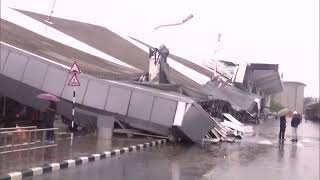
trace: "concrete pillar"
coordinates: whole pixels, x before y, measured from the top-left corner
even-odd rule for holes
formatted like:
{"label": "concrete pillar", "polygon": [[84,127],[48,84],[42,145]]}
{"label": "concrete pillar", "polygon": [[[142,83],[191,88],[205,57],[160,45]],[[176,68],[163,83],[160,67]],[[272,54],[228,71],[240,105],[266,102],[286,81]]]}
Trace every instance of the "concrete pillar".
{"label": "concrete pillar", "polygon": [[97,137],[100,139],[111,139],[112,137],[112,136],[114,125],[115,118],[112,116],[105,116],[99,115],[97,118]]}

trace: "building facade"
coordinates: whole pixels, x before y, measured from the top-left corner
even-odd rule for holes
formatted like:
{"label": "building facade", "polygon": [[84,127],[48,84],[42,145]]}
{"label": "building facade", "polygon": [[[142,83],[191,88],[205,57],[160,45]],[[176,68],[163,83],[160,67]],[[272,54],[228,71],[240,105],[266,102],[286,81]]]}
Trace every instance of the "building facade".
{"label": "building facade", "polygon": [[299,82],[292,82],[286,81],[288,82],[283,82],[283,88],[284,86],[283,92],[279,93],[276,94],[272,96],[272,100],[277,103],[287,108],[292,111],[296,111],[299,113],[304,113],[304,87],[307,86],[303,83]]}

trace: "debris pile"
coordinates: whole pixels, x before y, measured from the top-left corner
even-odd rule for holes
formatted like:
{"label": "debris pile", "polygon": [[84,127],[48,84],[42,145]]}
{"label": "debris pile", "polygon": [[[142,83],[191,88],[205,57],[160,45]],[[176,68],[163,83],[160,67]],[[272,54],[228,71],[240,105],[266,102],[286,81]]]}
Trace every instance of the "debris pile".
{"label": "debris pile", "polygon": [[199,102],[203,108],[207,111],[214,121],[218,122],[218,126],[215,127],[204,137],[203,142],[211,142],[211,143],[223,141],[234,142],[237,138],[241,139],[245,131],[244,124],[232,115],[233,114],[239,117],[242,117],[243,111],[239,112],[235,110],[232,108],[230,103],[226,101],[222,100],[211,100],[209,101]]}

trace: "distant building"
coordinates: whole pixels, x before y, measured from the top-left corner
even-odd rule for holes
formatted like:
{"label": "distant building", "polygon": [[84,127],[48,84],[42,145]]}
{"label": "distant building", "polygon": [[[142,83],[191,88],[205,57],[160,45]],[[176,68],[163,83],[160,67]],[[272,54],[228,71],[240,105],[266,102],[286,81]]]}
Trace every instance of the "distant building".
{"label": "distant building", "polygon": [[283,92],[279,93],[276,94],[272,96],[272,100],[277,103],[278,103],[284,107],[285,107],[292,111],[296,111],[299,113],[304,113],[304,87],[307,86],[303,83],[299,82],[292,82],[286,81],[288,82],[283,82]]}
{"label": "distant building", "polygon": [[310,105],[316,103],[317,103],[317,98],[311,97],[305,97],[304,100],[304,108],[305,108]]}

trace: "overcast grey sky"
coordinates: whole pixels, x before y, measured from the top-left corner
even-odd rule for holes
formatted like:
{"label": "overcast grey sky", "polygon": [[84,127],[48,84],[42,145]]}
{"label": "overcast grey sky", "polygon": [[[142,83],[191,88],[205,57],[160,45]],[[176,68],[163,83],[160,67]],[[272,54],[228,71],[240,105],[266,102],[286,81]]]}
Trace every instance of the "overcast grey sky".
{"label": "overcast grey sky", "polygon": [[[157,46],[164,42],[169,47],[172,53],[188,58],[200,64],[212,58],[241,62],[276,63],[280,65],[280,72],[283,72],[285,81],[299,81],[307,84],[305,96],[319,96],[319,0],[226,0],[222,1],[216,0],[191,1],[185,0],[163,0],[159,1],[149,0],[71,0],[57,0],[53,15],[59,17],[100,25],[120,34],[134,36]],[[49,14],[54,0],[1,0],[2,5],[28,10],[44,14]],[[184,25],[164,28],[154,31],[153,28],[161,24],[173,23],[182,19],[192,12],[195,17]],[[217,37],[220,32],[222,36],[221,43],[217,44]],[[214,55],[215,50],[219,51]]]}

